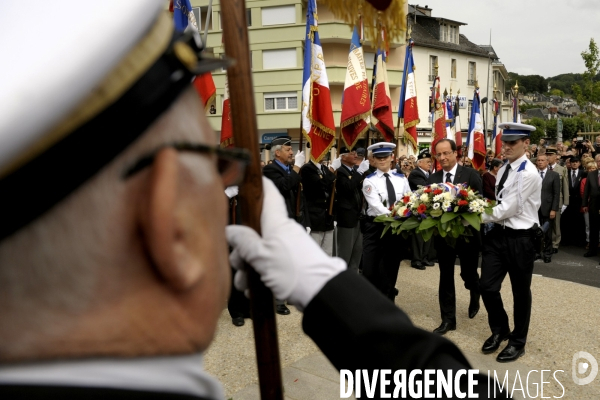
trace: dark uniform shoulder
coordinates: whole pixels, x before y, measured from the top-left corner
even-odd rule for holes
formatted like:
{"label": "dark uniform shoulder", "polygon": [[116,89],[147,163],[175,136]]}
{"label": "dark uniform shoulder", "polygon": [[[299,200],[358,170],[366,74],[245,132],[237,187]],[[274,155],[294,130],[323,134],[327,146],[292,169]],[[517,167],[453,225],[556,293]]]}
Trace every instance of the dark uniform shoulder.
{"label": "dark uniform shoulder", "polygon": [[370,178],[376,176],[376,172],[374,172],[366,176],[366,178]]}

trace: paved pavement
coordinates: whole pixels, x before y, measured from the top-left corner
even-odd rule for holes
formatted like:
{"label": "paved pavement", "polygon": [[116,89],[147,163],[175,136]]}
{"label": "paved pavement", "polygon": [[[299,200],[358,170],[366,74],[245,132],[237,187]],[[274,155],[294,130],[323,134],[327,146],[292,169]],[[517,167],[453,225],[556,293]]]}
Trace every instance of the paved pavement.
{"label": "paved pavement", "polygon": [[[510,387],[515,389],[514,398],[541,398],[541,393],[536,394],[541,384],[540,370],[549,370],[557,374],[557,381],[545,374],[544,396],[571,399],[600,399],[600,375],[587,386],[575,385],[571,375],[573,356],[576,352],[586,351],[600,361],[600,271],[597,267],[597,259],[582,258],[583,249],[565,247],[553,256],[552,264],[536,263],[532,285],[533,303],[532,316],[526,354],[515,363],[501,364],[495,362],[495,355],[483,355],[480,351],[481,344],[490,334],[484,306],[473,320],[467,318],[469,298],[468,291],[464,290],[457,267],[455,273],[457,293],[457,330],[448,333],[447,337],[459,347],[474,366],[487,375],[488,370],[493,378],[494,372],[503,379],[507,376]],[[281,358],[286,399],[338,399],[340,392],[339,375],[316,346],[301,330],[301,314],[293,308],[290,316],[277,316]],[[259,399],[251,320],[239,328],[233,326],[225,310],[220,319],[218,333],[205,358],[205,369],[223,382],[227,398],[240,399]],[[395,303],[408,314],[415,325],[431,331],[440,324],[437,290],[439,271],[436,266],[422,271],[411,269],[408,262],[402,262],[396,287],[401,291]],[[508,276],[502,288],[504,304],[512,322],[513,303]]]}

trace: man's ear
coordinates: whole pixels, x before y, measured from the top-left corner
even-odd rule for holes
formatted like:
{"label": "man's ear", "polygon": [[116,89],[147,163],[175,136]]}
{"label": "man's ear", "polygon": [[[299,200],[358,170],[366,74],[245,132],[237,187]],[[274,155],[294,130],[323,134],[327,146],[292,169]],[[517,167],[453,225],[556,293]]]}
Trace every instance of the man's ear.
{"label": "man's ear", "polygon": [[157,272],[164,281],[175,290],[187,290],[199,280],[202,274],[199,261],[193,255],[188,246],[189,235],[182,220],[186,214],[179,209],[184,206],[182,188],[185,183],[181,182],[182,178],[177,153],[174,149],[166,148],[158,153],[151,167],[142,205],[138,217],[143,236],[143,241],[148,255]]}

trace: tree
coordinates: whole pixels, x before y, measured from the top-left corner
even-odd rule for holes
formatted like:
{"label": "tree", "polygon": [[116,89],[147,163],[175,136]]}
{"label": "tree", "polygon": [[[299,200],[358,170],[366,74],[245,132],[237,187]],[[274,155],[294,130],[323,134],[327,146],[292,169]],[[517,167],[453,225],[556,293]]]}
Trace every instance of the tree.
{"label": "tree", "polygon": [[562,119],[563,125],[563,139],[564,141],[569,140],[576,136],[576,135],[578,131],[578,125],[579,119],[573,118],[564,118]]}
{"label": "tree", "polygon": [[584,114],[585,131],[590,131],[594,128],[595,118],[593,107],[594,104],[600,104],[600,80],[598,77],[600,70],[600,52],[593,38],[590,38],[589,51],[583,51],[581,55],[587,70],[583,74],[583,78],[581,84],[573,84],[572,88],[574,96],[580,108]]}
{"label": "tree", "polygon": [[557,89],[551,89],[550,91],[550,95],[564,97],[565,93],[561,90]]}
{"label": "tree", "polygon": [[557,138],[557,119],[551,119],[546,121],[545,120],[546,135],[547,137],[552,138]]}
{"label": "tree", "polygon": [[539,140],[545,136],[545,127],[546,125],[544,120],[540,118],[531,118],[533,119],[529,120],[528,124],[533,126],[537,129],[531,133],[530,136],[531,143],[539,143]]}

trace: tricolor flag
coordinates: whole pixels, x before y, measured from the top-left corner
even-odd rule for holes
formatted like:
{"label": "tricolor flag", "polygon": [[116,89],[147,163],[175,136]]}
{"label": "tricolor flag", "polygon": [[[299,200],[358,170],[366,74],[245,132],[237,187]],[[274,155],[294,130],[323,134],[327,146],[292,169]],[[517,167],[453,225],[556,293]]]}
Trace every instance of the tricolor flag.
{"label": "tricolor flag", "polygon": [[348,57],[348,62],[342,102],[341,123],[340,122],[342,138],[348,148],[352,149],[361,135],[367,131],[369,127],[371,106],[369,88],[365,63],[363,56],[363,51],[356,26],[354,29]]}
{"label": "tricolor flag", "polygon": [[[446,138],[446,109],[445,104],[440,99],[440,78],[436,77],[434,81],[433,90],[433,94],[432,98],[433,104],[433,124],[432,133],[431,154],[435,156],[436,153],[435,148],[438,142],[442,139]],[[433,166],[436,170],[440,167],[436,161]],[[437,91],[435,86],[437,80]]]}
{"label": "tricolor flag", "polygon": [[223,105],[222,116],[222,123],[221,128],[220,143],[221,147],[225,148],[234,147],[234,142],[232,126],[230,104],[228,84],[227,76],[225,76],[225,88]]}
{"label": "tricolor flag", "polygon": [[455,136],[454,125],[455,123],[453,115],[451,96],[448,96],[445,103],[446,111],[446,136],[448,139],[455,140]]}
{"label": "tricolor flag", "polygon": [[495,99],[493,99],[493,105],[492,110],[494,119],[493,124],[492,140],[493,148],[495,153],[495,157],[500,154],[502,147],[502,143],[501,138],[502,134],[502,130],[498,130],[497,123],[497,119],[499,112],[499,102]]}
{"label": "tricolor flag", "polygon": [[462,149],[462,133],[459,112],[460,105],[459,102],[459,98],[457,94],[454,103],[454,109],[453,113],[454,119],[454,130],[453,128],[454,133],[455,141],[458,151],[457,155],[460,157],[462,152],[461,147]]}
{"label": "tricolor flag", "polygon": [[478,90],[475,90],[471,115],[467,139],[467,144],[468,158],[472,159],[473,166],[476,170],[480,170],[484,166],[486,154],[486,150],[484,140],[483,125],[480,110],[480,103]]}
{"label": "tricolor flag", "polygon": [[372,116],[378,120],[375,126],[384,137],[385,141],[392,142],[394,138],[394,130],[392,112],[392,107],[388,82],[386,66],[386,58],[385,51],[378,48],[376,56],[376,64],[374,69],[375,81],[375,85],[373,91],[373,105]]}
{"label": "tricolor flag", "polygon": [[[195,40],[199,45],[201,41],[198,30],[198,24],[196,20],[189,0],[172,0],[169,9],[173,11],[173,15],[175,28],[177,32],[192,31],[194,34]],[[214,103],[216,96],[216,88],[211,73],[207,72],[194,78],[193,85],[203,101],[204,111],[207,112]]]}
{"label": "tricolor flag", "polygon": [[324,157],[334,143],[335,137],[335,126],[332,109],[329,86],[322,49],[318,33],[316,0],[308,0],[304,60],[302,102],[302,131],[311,145],[311,160],[318,162]]}
{"label": "tricolor flag", "polygon": [[417,129],[416,126],[420,122],[417,103],[417,94],[415,80],[415,67],[413,58],[412,49],[414,43],[411,38],[406,47],[406,51],[403,80],[401,89],[398,116],[400,124],[404,124],[404,137],[405,143],[409,143],[416,154],[418,145]]}

